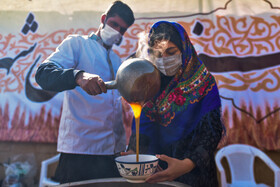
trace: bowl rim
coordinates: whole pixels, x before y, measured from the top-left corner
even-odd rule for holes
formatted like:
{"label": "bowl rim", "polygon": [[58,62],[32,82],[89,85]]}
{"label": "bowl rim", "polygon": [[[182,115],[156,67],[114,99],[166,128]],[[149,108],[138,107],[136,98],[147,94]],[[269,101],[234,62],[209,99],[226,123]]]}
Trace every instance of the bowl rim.
{"label": "bowl rim", "polygon": [[139,156],[142,155],[150,156],[154,156],[156,158],[153,160],[148,161],[136,162],[138,161],[132,162],[118,161],[117,159],[121,157],[130,156],[135,155],[136,157],[136,154],[131,154],[127,155],[119,156],[115,158],[115,162],[119,163],[130,164],[137,164],[148,163],[155,162],[159,160],[155,155],[147,154],[139,154]]}

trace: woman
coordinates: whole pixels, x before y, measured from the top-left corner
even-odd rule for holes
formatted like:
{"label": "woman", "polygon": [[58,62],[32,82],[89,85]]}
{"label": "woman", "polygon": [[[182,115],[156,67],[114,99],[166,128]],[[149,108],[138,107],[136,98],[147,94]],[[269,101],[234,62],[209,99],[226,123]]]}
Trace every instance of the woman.
{"label": "woman", "polygon": [[[214,77],[209,73],[204,65],[199,59],[193,46],[190,41],[186,32],[182,26],[174,22],[160,21],[153,25],[149,34],[148,44],[149,46],[147,58],[154,63],[161,73],[161,88],[159,94],[144,105],[140,119],[140,153],[156,154],[160,161],[161,172],[160,170],[146,180],[151,183],[175,180],[189,185],[193,187],[198,186],[218,186],[214,156],[215,151],[224,131],[224,127],[221,120],[221,103],[218,91]],[[129,150],[135,152],[135,124],[133,124],[133,133],[130,139]]]}

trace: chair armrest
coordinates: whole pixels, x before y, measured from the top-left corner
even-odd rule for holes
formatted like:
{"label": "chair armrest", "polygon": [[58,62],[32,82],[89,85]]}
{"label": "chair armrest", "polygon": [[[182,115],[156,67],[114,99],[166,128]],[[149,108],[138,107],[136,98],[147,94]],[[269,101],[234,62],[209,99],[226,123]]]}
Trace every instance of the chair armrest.
{"label": "chair armrest", "polygon": [[[45,182],[48,181],[49,184],[50,182],[48,180],[47,175],[48,165],[49,165],[58,161],[60,156],[60,154],[58,154],[48,159],[41,162],[41,166],[40,175],[39,187],[43,187]],[[53,184],[59,184],[57,183],[53,182],[55,183]]]}
{"label": "chair armrest", "polygon": [[273,161],[273,160],[264,153],[262,153],[264,152],[260,153],[257,155],[256,156],[260,158],[274,173],[275,181],[274,186],[276,187],[280,187],[280,169]]}
{"label": "chair armrest", "polygon": [[257,156],[256,154],[255,156],[260,158],[269,168],[273,170],[274,174],[275,173],[280,171],[280,169],[273,161],[273,160],[264,153],[263,152],[259,152]]}
{"label": "chair armrest", "polygon": [[280,170],[278,170],[275,174],[275,181],[274,186],[276,187],[280,187]]}

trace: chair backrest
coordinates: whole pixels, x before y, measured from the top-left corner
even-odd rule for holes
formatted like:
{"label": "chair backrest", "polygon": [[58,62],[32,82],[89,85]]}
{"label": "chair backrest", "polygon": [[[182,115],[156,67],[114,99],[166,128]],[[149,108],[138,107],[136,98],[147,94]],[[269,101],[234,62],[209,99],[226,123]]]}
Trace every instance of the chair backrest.
{"label": "chair backrest", "polygon": [[60,154],[58,154],[48,159],[41,162],[41,167],[40,178],[39,187],[52,186],[59,185],[59,183],[54,181],[53,181],[47,177],[48,170],[48,166],[51,164],[59,161]]}
{"label": "chair backrest", "polygon": [[230,168],[232,181],[251,181],[255,183],[254,175],[253,170],[254,172],[254,162],[255,156],[261,151],[249,145],[237,144],[232,144],[234,145],[229,145],[220,149],[215,156],[216,162],[221,162],[221,161],[224,156],[227,160]]}

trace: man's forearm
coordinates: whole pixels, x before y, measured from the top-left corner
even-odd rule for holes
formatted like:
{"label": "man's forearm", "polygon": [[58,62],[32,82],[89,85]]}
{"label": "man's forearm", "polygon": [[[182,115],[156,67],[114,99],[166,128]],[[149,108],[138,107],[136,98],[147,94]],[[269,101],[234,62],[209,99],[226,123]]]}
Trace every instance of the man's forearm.
{"label": "man's forearm", "polygon": [[46,90],[60,92],[66,90],[74,89],[77,85],[75,79],[78,73],[84,71],[79,70],[69,69],[65,69],[61,68],[55,64],[53,63],[42,63],[39,67],[36,73],[35,78],[36,82],[44,89]]}

